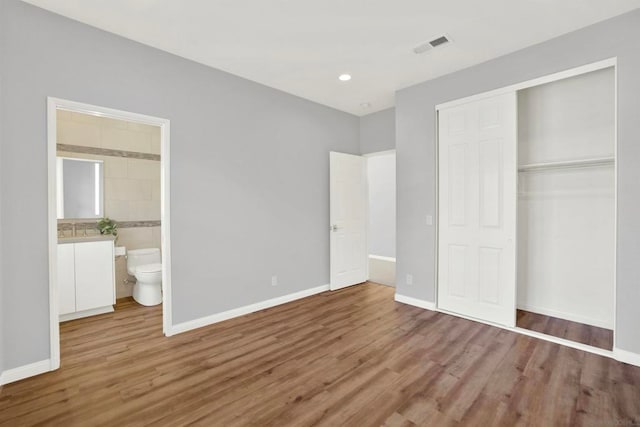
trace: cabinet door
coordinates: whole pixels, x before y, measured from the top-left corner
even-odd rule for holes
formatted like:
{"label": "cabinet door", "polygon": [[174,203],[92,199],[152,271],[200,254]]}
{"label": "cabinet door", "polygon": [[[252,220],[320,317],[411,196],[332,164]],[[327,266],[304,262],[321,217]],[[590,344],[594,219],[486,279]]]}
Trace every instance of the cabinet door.
{"label": "cabinet door", "polygon": [[59,315],[76,312],[75,276],[74,259],[74,244],[59,244],[57,247],[57,255],[58,259],[57,264],[58,300],[59,298]]}
{"label": "cabinet door", "polygon": [[78,243],[74,245],[75,249],[76,308],[77,312],[112,305],[115,303],[114,298],[114,268],[113,241],[99,241],[95,242]]}

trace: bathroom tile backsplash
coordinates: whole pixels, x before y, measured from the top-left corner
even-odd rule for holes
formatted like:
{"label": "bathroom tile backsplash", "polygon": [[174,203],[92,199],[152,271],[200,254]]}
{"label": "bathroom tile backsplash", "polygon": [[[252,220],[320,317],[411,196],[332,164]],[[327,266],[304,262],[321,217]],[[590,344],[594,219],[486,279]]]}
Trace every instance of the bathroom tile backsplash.
{"label": "bathroom tile backsplash", "polygon": [[160,161],[161,157],[159,154],[146,153],[121,150],[117,150],[102,148],[72,145],[57,143],[57,151],[66,152],[71,152],[115,157],[124,158],[143,159]]}
{"label": "bathroom tile backsplash", "polygon": [[[127,250],[154,247],[161,247],[159,220],[160,220],[160,161],[126,157],[59,150],[57,154],[64,157],[102,160],[104,164],[104,191],[105,215],[121,224],[116,245],[125,246]],[[58,143],[67,146],[91,147],[101,149],[110,154],[118,154],[107,150],[118,150],[137,153],[160,154],[160,131],[157,127],[63,111],[58,111],[57,121]],[[128,277],[125,257],[117,257],[116,262],[116,283],[117,299],[132,295],[132,283],[124,283]],[[84,150],[96,152],[101,150]],[[84,228],[78,227],[79,232]]]}

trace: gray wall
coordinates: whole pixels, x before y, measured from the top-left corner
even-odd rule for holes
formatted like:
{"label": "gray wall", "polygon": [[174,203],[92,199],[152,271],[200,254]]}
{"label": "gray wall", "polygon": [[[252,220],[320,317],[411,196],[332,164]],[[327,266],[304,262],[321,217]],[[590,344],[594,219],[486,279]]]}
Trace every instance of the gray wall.
{"label": "gray wall", "polygon": [[364,116],[360,118],[360,153],[365,154],[395,149],[395,108],[390,108]]}
{"label": "gray wall", "polygon": [[[640,50],[640,9],[635,11],[552,40],[458,72],[399,91],[396,95],[396,104],[398,191],[397,290],[399,294],[435,302],[435,227],[426,225],[425,215],[435,214],[435,106],[441,103],[502,87],[589,63],[616,56],[618,60],[618,229],[617,254],[617,322],[616,339],[618,348],[640,354],[640,335],[636,329],[640,322],[640,262],[640,188],[637,184],[640,180]],[[406,274],[414,274],[414,285],[406,285]]]}
{"label": "gray wall", "polygon": [[[2,155],[4,143],[3,120],[3,112],[5,107],[4,80],[4,38],[5,28],[2,17],[5,16],[4,2],[0,0],[0,166],[3,164]],[[2,252],[4,244],[2,242],[3,231],[2,228],[2,213],[4,201],[4,194],[2,191],[2,175],[0,172],[0,376],[3,371],[4,363],[4,353],[3,349],[4,343],[4,320],[3,291],[4,287],[3,274],[3,259]]]}
{"label": "gray wall", "polygon": [[[2,280],[4,293],[4,369],[8,369],[49,358],[46,96],[52,96],[171,119],[171,190],[173,309],[174,324],[328,283],[329,279],[328,188],[329,150],[359,153],[359,122],[358,118],[165,53],[72,21],[15,0],[2,0],[5,9],[0,17],[5,37],[0,48],[4,62],[0,71],[4,81],[2,121],[2,154],[1,173]],[[271,287],[271,275],[279,275],[278,287]]]}
{"label": "gray wall", "polygon": [[386,154],[375,155],[367,158],[368,185],[369,199],[369,230],[368,240],[369,254],[395,258],[396,254],[395,246],[396,242],[396,158],[395,153],[384,153]]}

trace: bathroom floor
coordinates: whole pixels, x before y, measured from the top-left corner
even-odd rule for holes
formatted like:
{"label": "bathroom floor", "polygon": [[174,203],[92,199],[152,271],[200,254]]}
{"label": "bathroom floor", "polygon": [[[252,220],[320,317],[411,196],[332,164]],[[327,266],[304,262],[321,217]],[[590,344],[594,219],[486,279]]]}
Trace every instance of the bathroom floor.
{"label": "bathroom floor", "polygon": [[640,369],[603,357],[467,320],[394,302],[394,288],[372,284],[365,284],[317,295],[168,338],[162,335],[161,306],[143,307],[130,300],[119,303],[114,313],[64,323],[61,327],[62,366],[59,370],[0,387],[0,425],[169,425],[356,425],[360,426],[427,425],[630,425],[640,420]]}

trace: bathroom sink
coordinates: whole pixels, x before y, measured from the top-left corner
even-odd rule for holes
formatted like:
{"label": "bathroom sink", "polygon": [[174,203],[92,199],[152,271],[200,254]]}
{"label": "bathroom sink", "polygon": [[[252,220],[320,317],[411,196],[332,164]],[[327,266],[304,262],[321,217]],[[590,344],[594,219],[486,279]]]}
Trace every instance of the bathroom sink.
{"label": "bathroom sink", "polygon": [[76,243],[87,242],[98,241],[113,240],[116,238],[112,235],[90,235],[88,236],[58,237],[58,244],[71,243]]}

